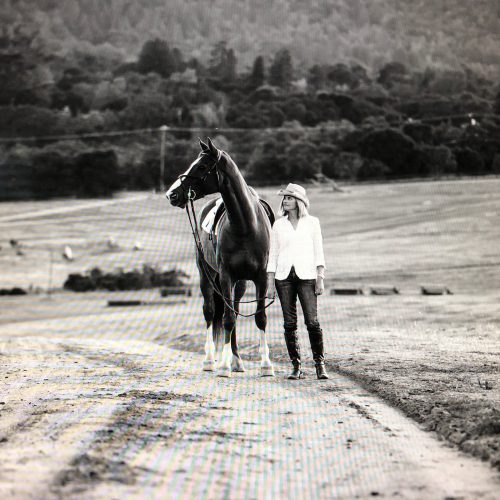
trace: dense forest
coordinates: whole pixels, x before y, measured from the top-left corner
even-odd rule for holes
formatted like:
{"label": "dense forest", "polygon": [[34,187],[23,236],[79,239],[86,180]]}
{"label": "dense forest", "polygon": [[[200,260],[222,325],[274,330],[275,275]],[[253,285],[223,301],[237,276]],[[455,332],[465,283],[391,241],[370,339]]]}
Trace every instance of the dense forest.
{"label": "dense forest", "polygon": [[141,189],[158,187],[160,126],[167,125],[165,183],[172,179],[190,163],[197,151],[196,136],[207,133],[230,152],[249,179],[256,183],[327,178],[357,180],[500,173],[500,121],[499,68],[497,54],[500,12],[498,1],[478,0],[472,9],[467,1],[444,0],[437,5],[428,0],[328,1],[244,1],[215,0],[201,4],[193,1],[66,0],[63,5],[55,0],[7,0],[0,17],[0,198],[107,195],[118,189]]}
{"label": "dense forest", "polygon": [[399,62],[420,70],[430,67],[453,69],[464,64],[482,75],[492,77],[499,76],[498,51],[500,40],[500,3],[495,0],[370,0],[250,0],[112,0],[3,0],[0,15],[2,31],[21,22],[26,26],[37,26],[36,40],[49,46],[52,52],[59,54],[88,45],[95,46],[126,58],[137,58],[141,46],[149,39],[162,38],[192,57],[205,60],[216,42],[223,40],[238,53],[239,71],[249,68],[257,55],[268,57],[282,48],[288,48],[298,67],[305,69],[310,63],[357,62],[373,72],[388,62]]}

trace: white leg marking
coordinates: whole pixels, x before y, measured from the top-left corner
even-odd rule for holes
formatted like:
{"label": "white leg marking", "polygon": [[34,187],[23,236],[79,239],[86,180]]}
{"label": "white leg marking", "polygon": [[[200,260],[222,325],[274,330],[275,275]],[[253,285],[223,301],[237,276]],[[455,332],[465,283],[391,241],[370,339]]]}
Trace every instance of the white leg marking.
{"label": "white leg marking", "polygon": [[213,341],[213,326],[207,328],[206,334],[205,349],[205,357],[203,363],[203,371],[215,371],[215,345]]}
{"label": "white leg marking", "polygon": [[221,377],[225,377],[227,378],[231,377],[231,369],[232,353],[231,346],[230,342],[224,345],[220,361],[217,367],[217,376]]}
{"label": "white leg marking", "polygon": [[269,350],[266,339],[266,334],[264,330],[260,330],[260,337],[259,350],[261,357],[261,361],[260,368],[262,377],[269,376],[274,376],[274,372],[272,364],[269,357]]}

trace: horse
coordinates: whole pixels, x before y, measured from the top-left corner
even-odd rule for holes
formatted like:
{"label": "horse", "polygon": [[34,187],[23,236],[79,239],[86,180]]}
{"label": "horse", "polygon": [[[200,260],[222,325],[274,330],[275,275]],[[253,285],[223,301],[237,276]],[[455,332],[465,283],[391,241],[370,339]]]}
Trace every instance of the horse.
{"label": "horse", "polygon": [[[200,277],[200,287],[203,298],[203,312],[206,324],[204,371],[217,371],[218,377],[231,377],[231,372],[244,372],[245,368],[239,354],[236,333],[236,320],[239,313],[239,303],[245,292],[248,280],[255,283],[256,301],[255,323],[260,332],[259,347],[261,377],[274,376],[274,371],[269,356],[269,350],[266,338],[267,315],[266,310],[267,275],[266,270],[270,243],[271,227],[275,217],[271,209],[246,182],[236,164],[227,152],[218,149],[208,137],[207,143],[199,140],[201,150],[198,156],[168,190],[166,196],[172,206],[185,209],[192,200],[198,200],[209,194],[220,193],[226,211],[217,224],[217,232],[209,235],[195,219],[193,235],[199,236],[200,245],[196,245],[196,261]],[[212,200],[203,206],[197,219],[201,222],[215,205],[216,200]],[[215,359],[217,344],[218,364]]]}

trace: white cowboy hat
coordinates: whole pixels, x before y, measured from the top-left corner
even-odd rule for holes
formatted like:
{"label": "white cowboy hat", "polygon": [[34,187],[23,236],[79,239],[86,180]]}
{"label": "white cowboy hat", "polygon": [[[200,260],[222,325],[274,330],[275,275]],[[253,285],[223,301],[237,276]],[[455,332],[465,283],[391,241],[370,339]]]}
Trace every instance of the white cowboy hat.
{"label": "white cowboy hat", "polygon": [[309,208],[309,201],[306,192],[305,188],[297,184],[289,183],[286,188],[279,190],[277,194],[284,196],[291,196],[304,202],[307,208]]}

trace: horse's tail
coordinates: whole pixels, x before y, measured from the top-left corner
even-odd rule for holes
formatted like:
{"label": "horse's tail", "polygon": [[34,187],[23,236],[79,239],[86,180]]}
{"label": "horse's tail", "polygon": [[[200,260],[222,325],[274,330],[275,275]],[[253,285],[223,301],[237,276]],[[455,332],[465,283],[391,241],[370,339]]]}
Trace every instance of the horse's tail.
{"label": "horse's tail", "polygon": [[[224,304],[223,300],[218,293],[214,291],[213,293],[214,299],[214,313],[212,325],[213,331],[213,340],[215,344],[217,353],[221,353],[225,341],[224,337],[223,322]],[[218,278],[216,278],[216,279],[218,283]]]}

